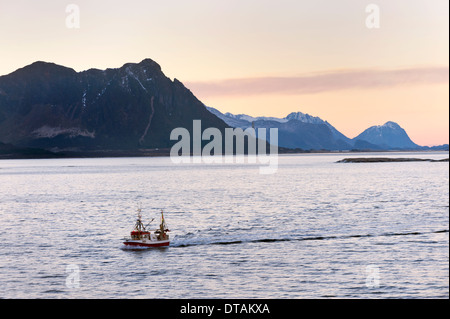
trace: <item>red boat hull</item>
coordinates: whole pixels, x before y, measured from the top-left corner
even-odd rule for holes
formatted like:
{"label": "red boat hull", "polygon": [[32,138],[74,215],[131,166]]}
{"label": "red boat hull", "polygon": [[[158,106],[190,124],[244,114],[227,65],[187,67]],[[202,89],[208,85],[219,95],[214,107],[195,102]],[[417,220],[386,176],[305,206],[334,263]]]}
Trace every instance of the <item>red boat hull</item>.
{"label": "red boat hull", "polygon": [[162,247],[169,246],[170,242],[169,241],[158,243],[145,243],[139,242],[130,241],[126,242],[123,242],[123,244],[127,246],[142,247]]}

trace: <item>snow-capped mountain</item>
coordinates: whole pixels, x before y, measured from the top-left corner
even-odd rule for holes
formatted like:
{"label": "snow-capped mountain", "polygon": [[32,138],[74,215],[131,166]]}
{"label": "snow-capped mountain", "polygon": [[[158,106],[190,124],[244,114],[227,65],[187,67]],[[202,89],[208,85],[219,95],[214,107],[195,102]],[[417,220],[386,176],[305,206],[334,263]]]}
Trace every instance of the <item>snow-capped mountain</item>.
{"label": "snow-capped mountain", "polygon": [[206,107],[209,111],[217,116],[230,126],[244,129],[253,126],[256,128],[278,128],[279,146],[290,148],[299,148],[307,150],[313,149],[344,150],[348,150],[352,148],[352,141],[341,133],[328,122],[316,117],[300,112],[295,112],[291,113],[284,118],[268,117],[253,117],[248,115],[242,114],[235,115],[230,113],[222,113],[216,109],[211,107]]}
{"label": "snow-capped mountain", "polygon": [[379,146],[384,149],[413,149],[421,147],[414,143],[409,137],[405,130],[396,123],[391,121],[389,121],[383,125],[373,126],[367,129],[352,140],[357,141],[362,140]]}
{"label": "snow-capped mountain", "polygon": [[305,123],[318,124],[323,124],[327,122],[321,119],[322,118],[312,116],[308,114],[300,112],[292,112],[283,119],[284,120],[288,121],[289,120],[297,120]]}

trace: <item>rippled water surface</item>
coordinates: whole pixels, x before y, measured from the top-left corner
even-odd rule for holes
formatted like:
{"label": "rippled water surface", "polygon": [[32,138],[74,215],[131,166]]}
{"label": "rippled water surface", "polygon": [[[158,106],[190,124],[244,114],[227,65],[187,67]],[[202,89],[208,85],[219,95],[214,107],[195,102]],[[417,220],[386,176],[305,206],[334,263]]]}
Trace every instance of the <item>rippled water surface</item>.
{"label": "rippled water surface", "polygon": [[[350,298],[449,298],[449,164],[433,162],[385,163],[335,163],[342,158],[362,155],[325,154],[321,155],[280,155],[277,173],[259,175],[259,164],[172,164],[169,158],[0,160],[0,297],[5,298],[322,298],[327,297]],[[137,250],[124,249],[121,238],[128,235],[134,224],[138,202],[143,207],[143,220],[159,219],[159,209],[164,209],[172,240],[169,248]],[[363,156],[446,158],[448,153],[368,154]]]}

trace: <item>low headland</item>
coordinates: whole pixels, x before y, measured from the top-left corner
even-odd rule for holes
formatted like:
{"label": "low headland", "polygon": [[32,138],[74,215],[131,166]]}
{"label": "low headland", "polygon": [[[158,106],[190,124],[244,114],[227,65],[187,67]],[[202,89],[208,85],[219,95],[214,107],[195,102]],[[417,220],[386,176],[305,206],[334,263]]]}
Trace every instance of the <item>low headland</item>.
{"label": "low headland", "polygon": [[372,157],[368,158],[347,158],[337,161],[337,163],[372,163],[393,162],[419,162],[417,161],[426,162],[449,162],[449,158],[437,160],[433,159],[411,158],[395,158],[375,157]]}

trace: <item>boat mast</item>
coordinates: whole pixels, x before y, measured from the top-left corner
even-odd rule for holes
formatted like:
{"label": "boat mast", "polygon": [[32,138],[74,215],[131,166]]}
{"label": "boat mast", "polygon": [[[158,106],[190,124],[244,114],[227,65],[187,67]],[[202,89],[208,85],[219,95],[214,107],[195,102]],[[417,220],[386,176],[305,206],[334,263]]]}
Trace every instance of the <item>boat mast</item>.
{"label": "boat mast", "polygon": [[138,214],[138,216],[135,227],[135,230],[140,231],[145,231],[145,228],[141,220],[142,217],[141,212],[142,211],[141,208],[138,208],[137,212]]}
{"label": "boat mast", "polygon": [[163,211],[162,209],[161,212],[161,219],[160,228],[161,232],[164,232],[169,231],[167,227],[167,225],[164,218]]}

